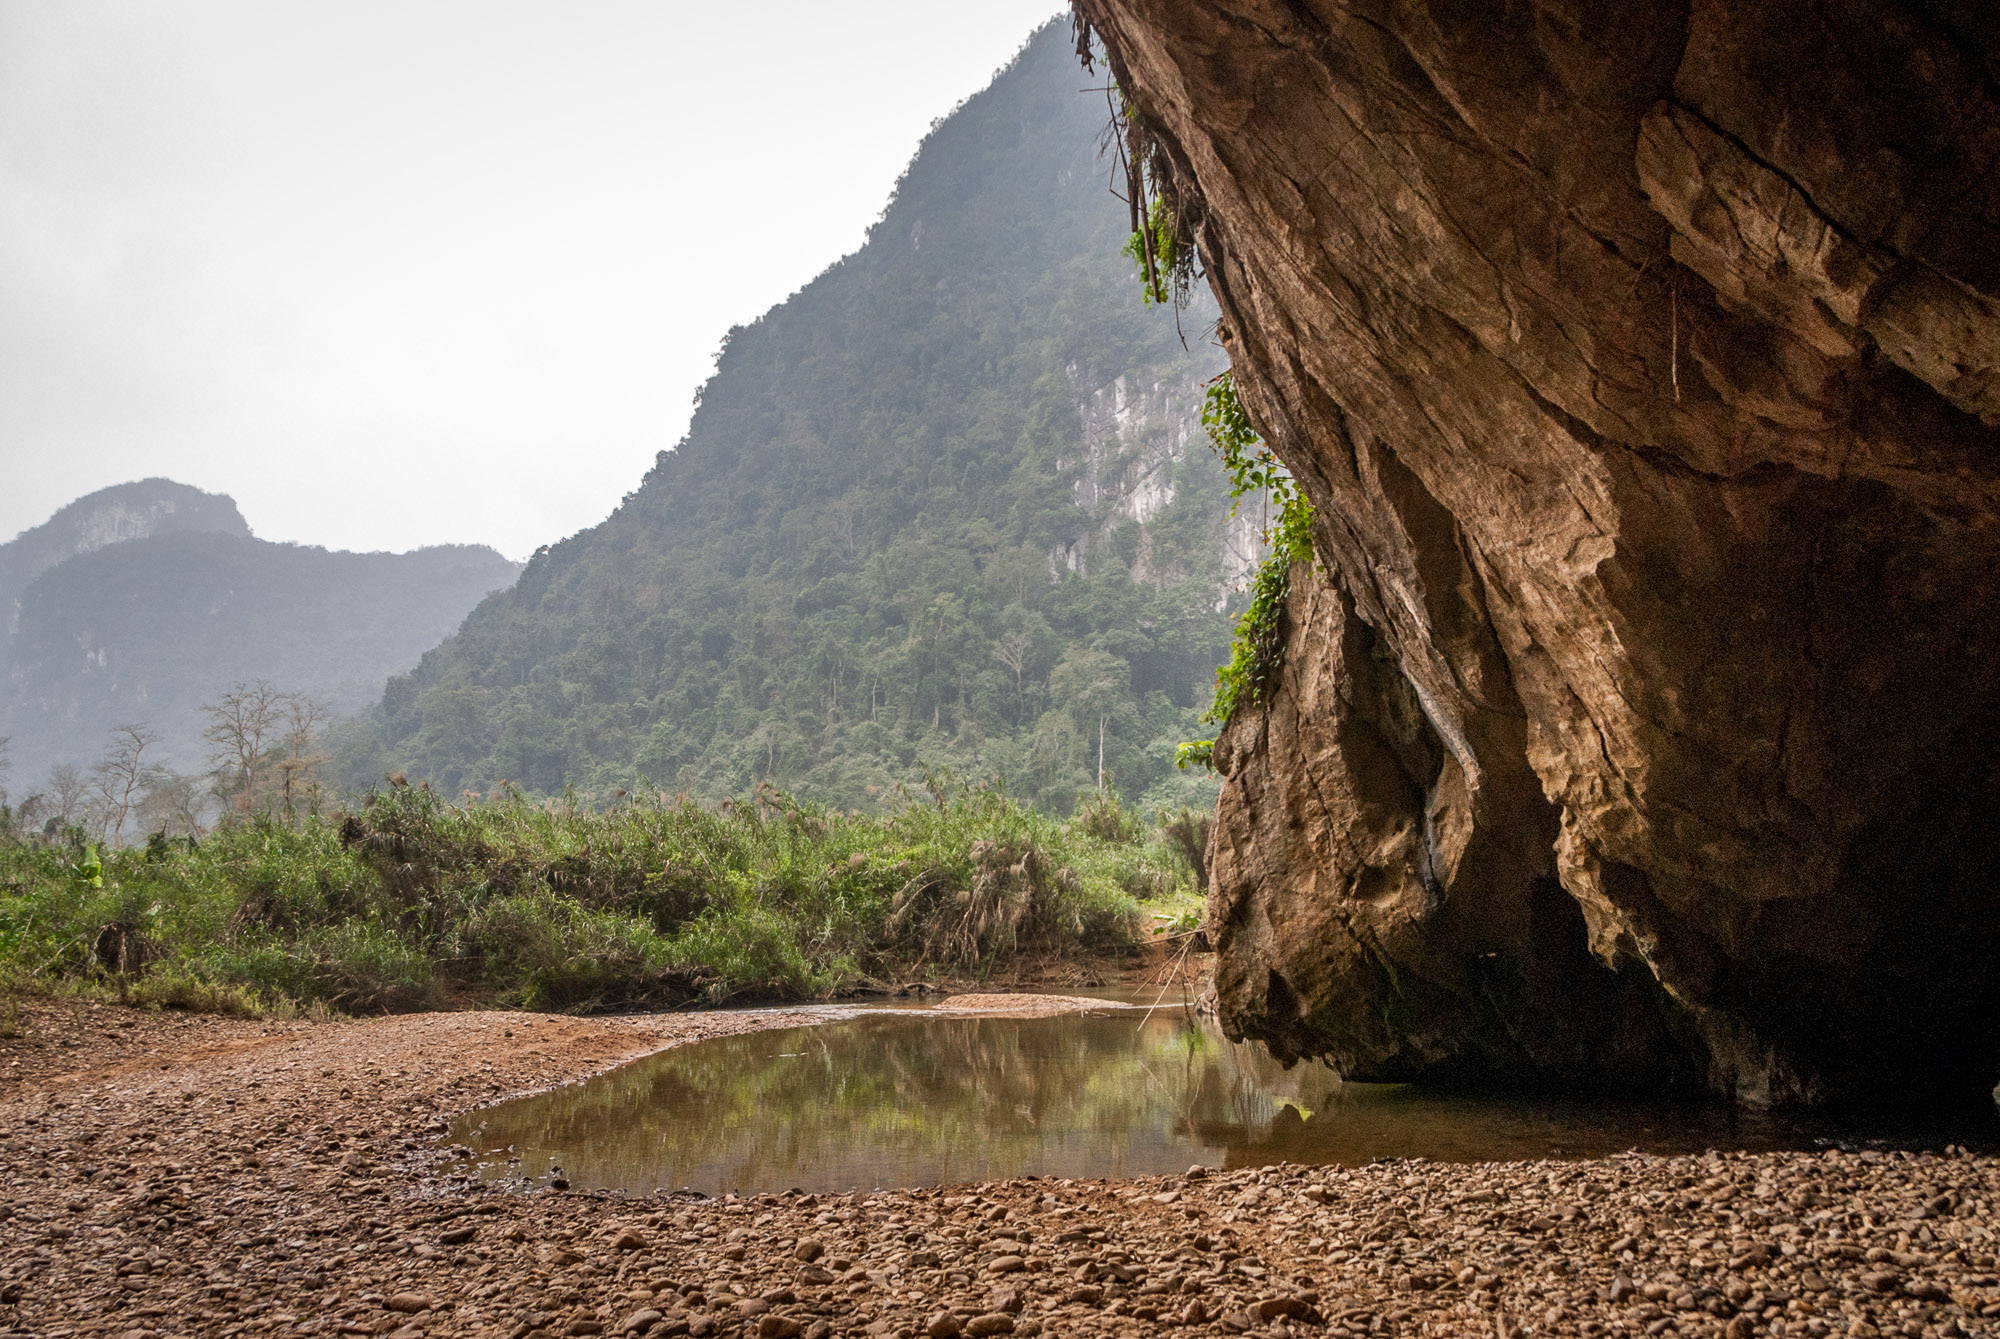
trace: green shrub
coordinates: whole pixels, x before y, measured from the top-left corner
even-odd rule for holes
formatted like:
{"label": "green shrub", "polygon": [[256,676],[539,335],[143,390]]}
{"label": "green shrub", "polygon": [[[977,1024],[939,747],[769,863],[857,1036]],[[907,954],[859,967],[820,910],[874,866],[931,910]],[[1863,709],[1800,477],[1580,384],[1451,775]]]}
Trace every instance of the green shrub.
{"label": "green shrub", "polygon": [[1101,791],[1086,796],[1078,803],[1073,822],[1085,833],[1102,841],[1119,844],[1135,844],[1144,839],[1144,825],[1124,810],[1117,792],[1107,787]]}
{"label": "green shrub", "polygon": [[688,925],[669,942],[675,957],[703,964],[712,974],[705,988],[706,997],[715,1004],[743,994],[780,999],[804,999],[836,984],[833,973],[816,971],[794,933],[791,921],[777,911],[750,903],[712,910]]}
{"label": "green shrub", "polygon": [[706,976],[699,967],[675,969],[668,944],[648,922],[615,912],[589,909],[562,895],[540,891],[503,898],[481,909],[466,925],[466,946],[482,960],[486,981],[502,996],[526,1008],[582,1011],[612,1006],[677,1001],[686,998],[694,982]]}

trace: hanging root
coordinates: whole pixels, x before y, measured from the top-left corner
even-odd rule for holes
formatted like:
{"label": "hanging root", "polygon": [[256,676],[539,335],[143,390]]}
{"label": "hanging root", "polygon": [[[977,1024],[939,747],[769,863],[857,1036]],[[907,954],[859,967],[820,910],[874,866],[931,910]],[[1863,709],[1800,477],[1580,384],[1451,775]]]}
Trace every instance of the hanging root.
{"label": "hanging root", "polygon": [[1113,195],[1127,202],[1131,233],[1125,249],[1140,271],[1147,302],[1186,309],[1201,268],[1196,240],[1207,211],[1199,193],[1183,183],[1192,181],[1191,174],[1179,169],[1170,143],[1154,132],[1144,115],[1121,92],[1127,84],[1116,58],[1101,47],[1080,11],[1073,18],[1078,57],[1087,72],[1095,73],[1100,60],[1109,66],[1112,82],[1105,88],[1110,119],[1100,147],[1114,160]]}

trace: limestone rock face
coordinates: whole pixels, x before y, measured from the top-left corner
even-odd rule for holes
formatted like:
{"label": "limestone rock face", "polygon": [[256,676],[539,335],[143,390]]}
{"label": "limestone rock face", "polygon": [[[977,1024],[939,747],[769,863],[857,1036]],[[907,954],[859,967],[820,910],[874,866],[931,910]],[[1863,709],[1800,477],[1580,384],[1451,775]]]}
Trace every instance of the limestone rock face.
{"label": "limestone rock face", "polygon": [[1133,104],[1200,205],[1200,246],[1245,404],[1315,505],[1321,570],[1294,572],[1285,671],[1260,706],[1238,712],[1216,747],[1226,780],[1212,850],[1220,1005],[1227,1024],[1289,1056],[1325,1055],[1351,1076],[1708,1089],[1756,1103],[1983,1093],[2000,1077],[2000,528],[2000,10],[1963,0],[1761,0],[1334,3],[1330,0],[1077,0]]}

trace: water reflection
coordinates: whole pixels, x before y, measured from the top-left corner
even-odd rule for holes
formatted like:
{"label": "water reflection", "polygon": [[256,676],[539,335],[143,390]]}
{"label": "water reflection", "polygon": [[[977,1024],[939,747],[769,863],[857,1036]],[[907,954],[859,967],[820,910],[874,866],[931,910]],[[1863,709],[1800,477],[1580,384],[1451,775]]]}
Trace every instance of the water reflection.
{"label": "water reflection", "polygon": [[1021,1175],[1126,1176],[1277,1162],[1358,1164],[1389,1155],[1460,1161],[1607,1154],[1637,1147],[1656,1152],[1799,1146],[1836,1132],[1723,1109],[1446,1097],[1399,1086],[1346,1084],[1322,1066],[1281,1069],[1259,1045],[1232,1043],[1190,1014],[1160,1011],[1036,1019],[966,1018],[874,1013],[820,1025],[728,1037],[671,1050],[585,1083],[467,1115],[453,1134],[480,1152],[482,1177],[537,1180],[558,1173],[578,1187],[647,1191],[688,1187],[704,1192],[835,1191],[975,1181]]}

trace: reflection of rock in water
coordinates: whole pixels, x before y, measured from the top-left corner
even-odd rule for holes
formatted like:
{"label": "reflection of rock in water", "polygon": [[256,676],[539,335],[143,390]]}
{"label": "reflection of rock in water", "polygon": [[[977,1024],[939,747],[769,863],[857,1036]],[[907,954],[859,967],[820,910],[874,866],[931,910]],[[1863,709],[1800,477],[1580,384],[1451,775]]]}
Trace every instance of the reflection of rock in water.
{"label": "reflection of rock in water", "polygon": [[1206,984],[1196,997],[1193,1008],[1197,1014],[1205,1018],[1216,1018],[1219,1014],[1219,1002],[1212,975]]}
{"label": "reflection of rock in water", "polygon": [[[1258,1137],[1247,1142],[1242,1151],[1249,1156],[1243,1160],[1248,1166],[1280,1161],[1317,1161],[1309,1157],[1308,1146],[1312,1138],[1307,1122],[1297,1107],[1288,1103],[1280,1107]],[[1238,1161],[1232,1160],[1230,1166],[1239,1165]]]}
{"label": "reflection of rock in water", "polygon": [[[1342,1084],[1330,1070],[1308,1064],[1285,1070],[1259,1045],[1232,1044],[1190,1014],[1041,1018],[943,1018],[875,1013],[819,1026],[722,1038],[669,1051],[591,1081],[476,1113],[453,1134],[489,1154],[515,1146],[527,1176],[546,1175],[556,1163],[574,1185],[645,1192],[687,1186],[707,1193],[806,1190],[817,1192],[967,1182],[1030,1174],[1095,1178],[1184,1171],[1191,1160],[1241,1166],[1279,1162],[1360,1164],[1387,1155],[1454,1160],[1544,1156],[1557,1146],[1587,1155],[1632,1147],[1767,1147],[1798,1136],[1768,1124],[1721,1123],[1715,1113],[1584,1107],[1429,1096],[1392,1086]],[[486,1175],[508,1175],[501,1157]]]}
{"label": "reflection of rock in water", "polygon": [[1284,1102],[1263,1123],[1215,1121],[1198,1125],[1192,1132],[1200,1143],[1225,1152],[1225,1167],[1257,1166],[1286,1161],[1306,1163],[1323,1162],[1317,1134],[1299,1108],[1290,1102]]}

